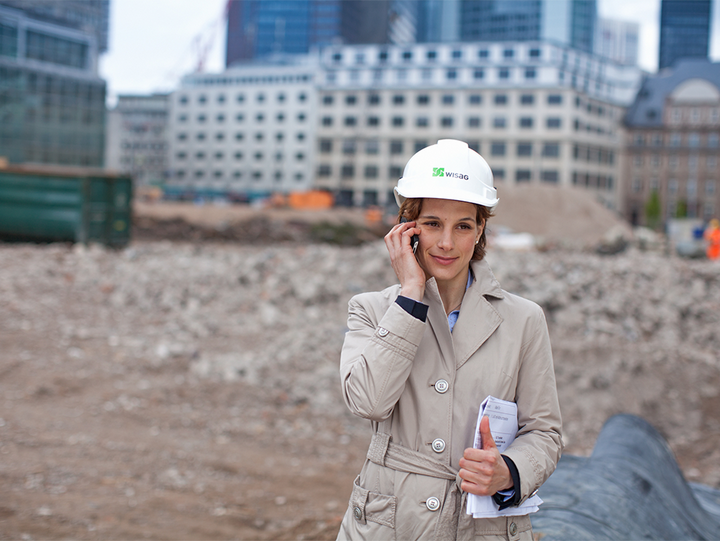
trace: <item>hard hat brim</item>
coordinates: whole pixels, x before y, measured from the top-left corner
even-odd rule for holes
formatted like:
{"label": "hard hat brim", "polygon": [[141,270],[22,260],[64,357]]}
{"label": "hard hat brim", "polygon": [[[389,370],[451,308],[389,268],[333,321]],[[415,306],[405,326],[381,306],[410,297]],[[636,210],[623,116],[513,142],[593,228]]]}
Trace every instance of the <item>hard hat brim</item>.
{"label": "hard hat brim", "polygon": [[401,206],[405,199],[420,198],[424,198],[452,200],[471,203],[487,207],[493,209],[498,205],[499,198],[490,199],[479,196],[479,194],[469,191],[453,189],[445,189],[441,196],[435,191],[428,193],[421,189],[416,191],[410,190],[403,190],[402,194],[396,185],[393,191],[398,206]]}

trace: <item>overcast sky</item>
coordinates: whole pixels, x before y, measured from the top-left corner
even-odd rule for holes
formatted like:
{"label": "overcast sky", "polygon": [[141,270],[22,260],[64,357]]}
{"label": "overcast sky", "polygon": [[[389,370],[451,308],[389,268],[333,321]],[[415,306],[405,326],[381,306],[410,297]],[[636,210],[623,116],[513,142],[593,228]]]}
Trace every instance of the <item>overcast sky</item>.
{"label": "overcast sky", "polygon": [[[100,62],[100,75],[107,80],[109,103],[114,104],[117,94],[162,92],[174,89],[182,75],[195,70],[201,57],[205,57],[204,70],[208,72],[222,71],[224,64],[225,25],[222,14],[227,0],[111,0],[109,51],[102,56]],[[650,72],[657,69],[657,52],[659,37],[659,12],[660,0],[598,0],[599,16],[640,23],[640,66]],[[720,0],[714,0],[710,57],[715,60],[720,59],[720,48],[718,16]]]}

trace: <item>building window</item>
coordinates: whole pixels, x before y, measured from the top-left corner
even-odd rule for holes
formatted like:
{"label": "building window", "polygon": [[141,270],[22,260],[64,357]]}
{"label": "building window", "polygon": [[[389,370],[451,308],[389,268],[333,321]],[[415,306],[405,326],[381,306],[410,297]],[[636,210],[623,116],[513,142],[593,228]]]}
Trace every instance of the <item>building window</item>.
{"label": "building window", "polygon": [[469,148],[474,151],[479,153],[480,151],[480,141],[476,140],[468,140],[467,143]]}
{"label": "building window", "polygon": [[493,127],[498,129],[502,129],[506,128],[506,118],[504,117],[494,117],[493,120]]}
{"label": "building window", "polygon": [[403,173],[403,169],[401,166],[391,165],[389,168],[389,174],[390,178],[395,179],[396,179],[401,177]]}
{"label": "building window", "polygon": [[198,134],[197,132],[196,139],[199,141],[204,141],[206,137],[205,134],[206,133],[200,132]]}
{"label": "building window", "polygon": [[427,59],[432,61],[436,59],[437,57],[437,52],[434,50],[428,50],[426,54],[426,57]]}
{"label": "building window", "polygon": [[334,99],[332,95],[324,95],[323,98],[322,103],[327,106],[332,105],[334,101]]}
{"label": "building window", "polygon": [[561,128],[561,118],[557,117],[549,117],[546,121],[546,127],[549,129],[557,129]]}
{"label": "building window", "polygon": [[280,123],[284,121],[285,117],[283,113],[278,113],[276,117],[277,122],[281,122]]}
{"label": "building window", "polygon": [[441,100],[443,105],[453,105],[454,103],[454,95],[450,94],[447,94],[443,95]]}
{"label": "building window", "polygon": [[520,169],[516,170],[515,178],[516,182],[530,182],[531,180],[531,171],[526,169]]}
{"label": "building window", "polygon": [[506,152],[506,146],[505,142],[495,141],[491,143],[491,156],[505,156]]}
{"label": "building window", "polygon": [[720,136],[716,133],[710,133],[707,137],[707,143],[708,147],[713,148],[718,148],[720,141]]}
{"label": "building window", "polygon": [[473,128],[479,128],[481,125],[481,121],[480,117],[469,117],[468,120],[468,127]]}
{"label": "building window", "polygon": [[238,141],[240,141],[244,139],[244,134],[241,132],[237,132],[235,135],[235,139]]}
{"label": "building window", "polygon": [[304,103],[307,99],[307,95],[303,92],[298,95],[298,101],[302,103]]}
{"label": "building window", "polygon": [[480,105],[482,102],[482,96],[478,94],[471,94],[468,98],[468,100],[469,104],[474,105]]}
{"label": "building window", "polygon": [[357,121],[356,117],[351,116],[347,116],[344,120],[344,125],[350,127],[356,126],[357,122]]}
{"label": "building window", "polygon": [[261,113],[260,113],[256,115],[256,122],[258,123],[262,123],[264,120],[264,115]]}
{"label": "building window", "polygon": [[541,181],[546,182],[553,183],[557,183],[559,179],[559,174],[557,170],[545,170],[541,172]]}
{"label": "building window", "polygon": [[508,102],[508,98],[506,94],[496,94],[494,97],[494,101],[495,105],[506,105]]}
{"label": "building window", "polygon": [[380,95],[376,94],[369,94],[368,97],[367,101],[369,105],[379,105],[380,103]]}
{"label": "building window", "polygon": [[342,166],[341,171],[341,177],[345,179],[354,177],[354,165],[352,164],[346,164]]}
{"label": "building window", "polygon": [[479,68],[474,70],[473,75],[474,79],[479,80],[485,79],[484,78],[484,69]]}
{"label": "building window", "polygon": [[179,103],[182,105],[186,105],[189,101],[187,96],[185,95],[183,95],[179,97]]}
{"label": "building window", "polygon": [[442,117],[441,120],[441,126],[446,128],[454,126],[453,125],[453,118],[451,117]]}
{"label": "building window", "polygon": [[400,94],[395,94],[397,95],[393,95],[393,97],[392,101],[393,105],[402,105],[405,103],[405,99],[404,95]]}
{"label": "building window", "polygon": [[481,58],[488,58],[489,56],[489,50],[487,49],[480,49],[478,52],[478,57]]}
{"label": "building window", "polygon": [[367,125],[372,127],[376,127],[379,126],[380,122],[380,118],[375,116],[372,116],[367,118]]}
{"label": "building window", "polygon": [[457,70],[453,69],[448,69],[446,72],[446,79],[449,80],[453,80],[457,79]]}
{"label": "building window", "polygon": [[402,59],[405,61],[407,61],[412,60],[413,54],[412,56],[412,51],[403,51],[402,55]]}
{"label": "building window", "polygon": [[364,169],[364,177],[367,179],[376,179],[378,176],[378,167],[374,165],[366,165]]}
{"label": "building window", "polygon": [[536,77],[536,69],[532,67],[526,67],[524,73],[525,79],[535,79]]}
{"label": "building window", "polygon": [[404,124],[404,118],[399,116],[397,116],[392,118],[392,126],[395,127],[402,127]]}
{"label": "building window", "polygon": [[534,99],[534,95],[532,94],[522,94],[520,97],[520,101],[521,105],[533,105],[535,100]]}
{"label": "building window", "polygon": [[332,170],[330,165],[323,164],[318,167],[318,176],[321,177],[327,177],[331,176],[331,174]]}
{"label": "building window", "polygon": [[518,142],[517,145],[517,157],[528,157],[532,156],[532,143],[528,142]]}
{"label": "building window", "polygon": [[217,133],[216,134],[216,140],[220,141],[224,140],[224,133],[220,132],[219,132]]}
{"label": "building window", "polygon": [[427,105],[430,103],[430,99],[429,95],[423,94],[417,96],[417,104],[420,105]]}
{"label": "building window", "polygon": [[678,147],[681,145],[682,139],[682,135],[679,133],[672,133],[670,136],[670,146],[674,147]]}
{"label": "building window", "polygon": [[207,103],[207,97],[203,94],[202,94],[198,96],[198,102],[199,104],[203,104]]}
{"label": "building window", "polygon": [[663,145],[662,139],[662,135],[657,133],[651,135],[651,145],[655,147],[659,147]]}
{"label": "building window", "polygon": [[561,105],[562,103],[562,95],[558,94],[551,94],[547,96],[547,101],[548,105]]}
{"label": "building window", "polygon": [[418,152],[428,146],[428,142],[425,140],[416,140],[414,144],[414,152]]}
{"label": "building window", "polygon": [[328,153],[332,152],[332,145],[333,141],[330,139],[320,139],[319,144],[319,149],[321,153]]}
{"label": "building window", "polygon": [[462,58],[462,51],[460,50],[453,50],[452,53],[452,58],[454,59],[458,59]]}
{"label": "building window", "polygon": [[550,157],[555,158],[559,157],[560,147],[558,143],[544,143],[542,153],[542,157]]}
{"label": "building window", "polygon": [[707,179],[705,182],[705,195],[709,196],[713,196],[715,193],[716,189],[716,184],[715,180],[711,179]]}
{"label": "building window", "polygon": [[531,117],[521,117],[519,120],[519,124],[520,128],[527,129],[529,129],[533,127],[533,118]]}
{"label": "building window", "polygon": [[506,67],[500,67],[502,68],[498,68],[498,78],[501,79],[509,79],[510,77],[510,69]]}
{"label": "building window", "polygon": [[241,113],[240,113],[236,115],[236,122],[240,122],[244,121],[244,115]]}
{"label": "building window", "polygon": [[262,93],[258,93],[256,97],[257,102],[261,103],[264,102],[265,98],[265,95]]}
{"label": "building window", "polygon": [[531,50],[530,48],[529,54],[530,58],[540,58],[541,54],[541,50],[538,48],[532,48]]}
{"label": "building window", "polygon": [[198,114],[197,121],[199,123],[203,123],[205,122],[207,117],[206,116],[205,114],[200,114],[199,116]]}
{"label": "building window", "polygon": [[357,102],[357,97],[354,95],[347,95],[345,98],[346,105],[355,105]]}
{"label": "building window", "polygon": [[390,142],[390,154],[396,155],[398,154],[402,154],[403,152],[403,142],[399,140],[393,140],[391,141]]}
{"label": "building window", "polygon": [[371,155],[375,155],[379,153],[379,142],[376,140],[368,140],[365,145],[365,150],[366,154]]}
{"label": "building window", "polygon": [[239,152],[235,152],[234,157],[237,160],[242,160],[243,156],[243,153],[238,151]]}
{"label": "building window", "polygon": [[355,154],[356,150],[356,143],[354,139],[343,139],[342,150],[343,154],[347,155],[351,155]]}
{"label": "building window", "polygon": [[428,127],[429,125],[429,121],[428,117],[417,117],[416,122],[416,126],[419,127]]}

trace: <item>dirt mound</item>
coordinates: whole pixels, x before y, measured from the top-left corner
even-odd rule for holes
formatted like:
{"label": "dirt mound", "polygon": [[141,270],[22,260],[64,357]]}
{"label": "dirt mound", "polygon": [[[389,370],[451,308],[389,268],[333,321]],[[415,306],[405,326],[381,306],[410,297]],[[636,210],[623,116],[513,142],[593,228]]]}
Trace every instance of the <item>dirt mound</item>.
{"label": "dirt mound", "polygon": [[631,227],[614,212],[605,207],[588,191],[576,188],[536,185],[511,187],[499,187],[498,192],[500,201],[496,210],[496,215],[489,223],[490,230],[499,226],[507,227],[517,233],[530,233],[546,243],[569,245],[583,247],[596,245],[602,241],[604,236],[612,230],[623,232],[627,239],[632,237]]}

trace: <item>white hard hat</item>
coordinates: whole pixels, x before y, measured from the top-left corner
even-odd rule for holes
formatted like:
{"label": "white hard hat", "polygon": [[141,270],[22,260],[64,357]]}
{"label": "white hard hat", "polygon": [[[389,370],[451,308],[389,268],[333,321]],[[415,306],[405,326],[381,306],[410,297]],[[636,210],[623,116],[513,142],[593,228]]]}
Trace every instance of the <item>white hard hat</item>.
{"label": "white hard hat", "polygon": [[479,154],[468,147],[467,143],[458,140],[444,139],[435,144],[422,149],[410,158],[405,167],[403,174],[394,190],[396,200],[399,206],[407,198],[431,198],[455,200],[473,203],[491,208],[498,204],[497,192],[493,185],[493,176],[489,165]]}

